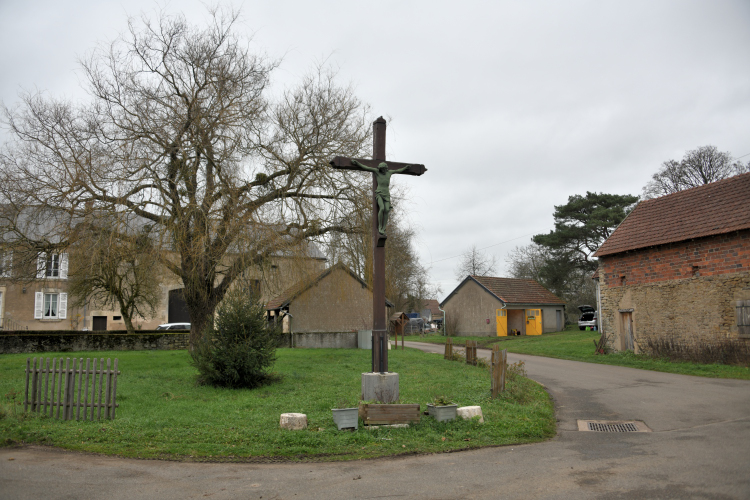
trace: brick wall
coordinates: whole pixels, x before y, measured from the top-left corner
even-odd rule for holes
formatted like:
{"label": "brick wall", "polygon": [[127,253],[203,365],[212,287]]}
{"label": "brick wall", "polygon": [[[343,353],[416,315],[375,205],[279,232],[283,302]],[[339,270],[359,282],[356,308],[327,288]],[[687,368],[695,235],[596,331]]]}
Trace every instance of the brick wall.
{"label": "brick wall", "polygon": [[635,350],[639,353],[638,342],[650,337],[667,336],[687,340],[738,337],[735,306],[737,300],[750,300],[750,231],[746,230],[732,233],[620,254],[601,257],[599,261],[599,277],[601,285],[601,317],[603,333],[612,336],[613,348],[624,349],[627,326],[622,322],[628,313],[632,314],[634,336],[636,341]]}
{"label": "brick wall", "polygon": [[750,271],[750,229],[737,232],[635,251],[600,257],[600,277],[607,288],[629,285],[635,285],[701,276],[705,277],[736,273],[742,271]]}

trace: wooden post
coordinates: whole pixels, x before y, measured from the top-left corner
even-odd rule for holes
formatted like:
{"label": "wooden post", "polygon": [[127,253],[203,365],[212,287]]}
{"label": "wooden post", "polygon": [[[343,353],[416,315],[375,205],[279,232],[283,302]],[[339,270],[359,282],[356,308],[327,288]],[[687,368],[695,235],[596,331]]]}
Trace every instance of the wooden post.
{"label": "wooden post", "polygon": [[24,406],[24,413],[28,411],[29,397],[29,380],[31,372],[30,369],[30,358],[27,358],[26,365],[25,389]]}
{"label": "wooden post", "polygon": [[445,348],[444,359],[451,360],[453,359],[453,346],[452,339],[451,337],[447,337],[445,345]]}
{"label": "wooden post", "polygon": [[466,363],[476,366],[477,364],[476,355],[477,357],[477,341],[471,340],[467,340],[465,345],[466,359]]}

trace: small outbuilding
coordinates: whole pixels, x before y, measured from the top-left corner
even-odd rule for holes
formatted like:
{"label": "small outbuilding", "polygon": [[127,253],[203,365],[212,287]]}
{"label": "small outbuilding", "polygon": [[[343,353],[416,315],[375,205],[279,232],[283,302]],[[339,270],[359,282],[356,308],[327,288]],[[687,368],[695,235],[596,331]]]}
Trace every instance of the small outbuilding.
{"label": "small outbuilding", "polygon": [[[362,279],[343,264],[337,264],[308,280],[304,280],[289,288],[267,303],[266,308],[268,321],[282,321],[284,331],[295,335],[293,341],[294,345],[303,346],[297,342],[296,334],[317,334],[305,337],[310,344],[304,347],[357,347],[357,331],[372,329],[373,319],[373,292]],[[385,315],[392,305],[387,299],[383,306]]]}
{"label": "small outbuilding", "polygon": [[479,276],[468,276],[439,304],[445,312],[445,321],[448,329],[454,328],[457,335],[466,336],[540,335],[544,333],[560,331],[564,328],[565,302],[534,280]]}

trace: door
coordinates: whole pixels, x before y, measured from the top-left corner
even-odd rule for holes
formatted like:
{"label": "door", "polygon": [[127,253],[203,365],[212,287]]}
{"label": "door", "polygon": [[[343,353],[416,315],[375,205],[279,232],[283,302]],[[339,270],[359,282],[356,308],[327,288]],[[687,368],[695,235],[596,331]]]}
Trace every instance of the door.
{"label": "door", "polygon": [[170,290],[168,297],[168,323],[187,323],[191,321],[185,301],[183,297],[183,289]]}
{"label": "door", "polygon": [[526,309],[526,335],[541,335],[542,333],[541,309]]}
{"label": "door", "polygon": [[556,310],[556,331],[561,332],[559,331],[563,331],[564,327],[563,320],[562,311],[558,310]]}
{"label": "door", "polygon": [[92,327],[93,331],[107,331],[107,316],[93,316]]}
{"label": "door", "polygon": [[633,325],[632,312],[621,312],[622,327],[622,331],[623,335],[622,344],[623,350],[634,351],[634,330]]}
{"label": "door", "polygon": [[496,309],[496,324],[497,336],[507,336],[507,311],[504,309]]}

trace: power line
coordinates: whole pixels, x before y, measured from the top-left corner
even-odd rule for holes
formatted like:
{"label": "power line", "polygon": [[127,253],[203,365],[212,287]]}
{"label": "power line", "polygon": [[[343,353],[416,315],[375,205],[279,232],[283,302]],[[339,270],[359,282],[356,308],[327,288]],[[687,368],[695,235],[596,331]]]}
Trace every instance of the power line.
{"label": "power line", "polygon": [[[536,233],[529,233],[524,235],[507,240],[485,247],[478,249],[479,251],[484,250],[507,243],[513,241],[532,235]],[[463,256],[463,253],[457,255],[437,260],[431,261],[431,265],[432,264],[452,259]]]}

